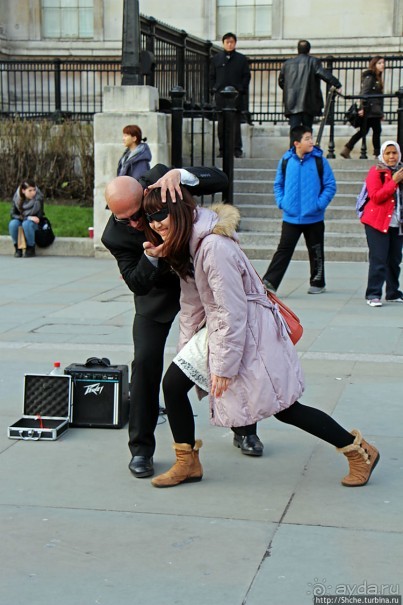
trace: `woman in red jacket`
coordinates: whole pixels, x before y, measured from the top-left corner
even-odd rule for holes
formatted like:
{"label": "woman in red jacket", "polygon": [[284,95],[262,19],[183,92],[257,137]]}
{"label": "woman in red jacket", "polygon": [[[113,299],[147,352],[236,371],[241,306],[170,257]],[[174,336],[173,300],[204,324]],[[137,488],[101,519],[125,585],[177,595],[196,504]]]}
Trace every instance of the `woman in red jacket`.
{"label": "woman in red jacket", "polygon": [[389,302],[403,303],[403,295],[399,287],[400,266],[402,259],[403,231],[403,209],[402,188],[399,184],[403,181],[403,166],[401,162],[401,153],[399,145],[393,141],[387,141],[382,145],[377,165],[372,167],[368,173],[366,181],[369,199],[365,206],[361,221],[364,225],[369,249],[369,268],[366,295],[367,304],[373,307],[383,306],[381,301],[383,285],[386,281],[385,299]]}

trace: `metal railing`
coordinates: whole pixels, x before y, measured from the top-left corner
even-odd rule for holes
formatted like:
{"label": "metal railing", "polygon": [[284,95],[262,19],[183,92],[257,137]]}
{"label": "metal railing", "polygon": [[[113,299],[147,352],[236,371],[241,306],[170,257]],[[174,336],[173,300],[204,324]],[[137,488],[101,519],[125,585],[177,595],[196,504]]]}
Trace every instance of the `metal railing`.
{"label": "metal railing", "polygon": [[[0,60],[0,115],[28,118],[67,116],[75,119],[91,121],[94,114],[102,111],[102,101],[103,87],[107,85],[119,85],[121,81],[121,64],[119,60],[73,60],[69,59],[39,60]],[[208,41],[202,40],[148,17],[140,16],[141,46],[150,63],[143,68],[142,83],[158,88],[160,99],[160,109],[171,111],[170,91],[176,86],[181,86],[185,92],[185,106],[203,108],[212,101],[209,88],[209,69],[211,57],[221,49]],[[287,122],[283,113],[282,92],[278,85],[278,78],[281,67],[288,57],[251,57],[249,62],[252,76],[249,91],[249,116],[255,124]],[[322,57],[322,63],[341,81],[344,95],[356,96],[360,94],[362,73],[368,66],[370,56],[352,56]],[[403,55],[385,56],[386,64],[384,90],[391,96],[385,100],[385,123],[396,123],[397,101],[394,93],[403,86]],[[337,97],[333,109],[334,123],[343,123],[348,101],[342,97]],[[323,82],[323,93],[326,88]]]}
{"label": "metal railing", "polygon": [[[255,123],[282,123],[286,121],[283,113],[282,92],[278,85],[278,78],[282,65],[287,58],[269,58],[250,58],[250,65],[252,77],[249,92],[249,110]],[[360,95],[362,74],[368,67],[370,56],[350,57],[322,57],[323,64],[342,84],[342,92],[349,97]],[[397,99],[393,94],[403,86],[403,56],[385,56],[385,75],[384,88],[391,96],[385,100],[384,111],[384,122],[389,123],[395,123],[397,118]],[[334,112],[334,123],[344,123],[344,116],[349,104],[348,99],[338,96],[335,101]],[[323,82],[323,92],[325,93],[326,86]]]}
{"label": "metal railing", "polygon": [[3,117],[18,116],[22,118],[47,118],[63,115],[80,120],[92,120],[94,114],[102,110],[102,99],[103,87],[107,85],[116,85],[120,83],[120,63],[113,61],[77,61],[56,59],[51,61],[17,60],[0,60],[0,112]]}
{"label": "metal railing", "polygon": [[142,42],[142,48],[153,55],[155,63],[155,68],[145,76],[145,83],[158,88],[160,97],[166,100],[170,98],[170,91],[176,86],[181,86],[186,92],[186,98],[187,102],[203,103],[209,100],[209,69],[211,57],[221,50],[209,41],[205,41],[190,35],[185,31],[176,29],[159,22],[152,18],[141,16],[140,21]]}
{"label": "metal railing", "polygon": [[[72,119],[91,120],[94,114],[102,111],[102,101],[103,87],[121,84],[121,62],[117,60],[74,60],[66,59],[44,60],[11,60],[1,59],[0,64],[0,113],[4,116],[19,116],[25,118],[56,117],[66,115]],[[158,88],[162,109],[170,107],[169,92],[176,85],[182,86],[186,91],[186,102],[204,103],[209,98],[209,71],[210,59],[219,49],[213,46],[211,42],[202,40],[150,18],[141,16],[141,47],[153,61],[150,67],[143,70],[142,83]]]}

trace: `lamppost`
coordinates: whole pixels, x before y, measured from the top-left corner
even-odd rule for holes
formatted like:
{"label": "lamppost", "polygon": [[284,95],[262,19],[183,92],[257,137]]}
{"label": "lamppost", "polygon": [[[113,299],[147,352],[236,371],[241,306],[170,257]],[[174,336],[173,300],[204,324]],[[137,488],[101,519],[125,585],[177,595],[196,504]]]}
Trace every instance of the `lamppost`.
{"label": "lamppost", "polygon": [[137,85],[141,84],[140,67],[140,50],[141,46],[140,33],[140,27],[139,4],[138,0],[124,0],[123,13],[122,51],[122,69],[121,67],[122,78],[121,85]]}

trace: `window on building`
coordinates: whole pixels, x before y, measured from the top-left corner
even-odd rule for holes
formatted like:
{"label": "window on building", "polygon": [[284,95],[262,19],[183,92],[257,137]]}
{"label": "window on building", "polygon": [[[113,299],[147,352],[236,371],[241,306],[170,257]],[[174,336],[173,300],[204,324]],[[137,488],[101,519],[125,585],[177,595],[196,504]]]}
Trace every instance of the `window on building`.
{"label": "window on building", "polygon": [[229,31],[236,33],[237,37],[242,37],[246,38],[255,37],[270,37],[272,33],[272,0],[217,0],[217,38],[221,38],[223,34]]}
{"label": "window on building", "polygon": [[48,38],[93,38],[94,32],[94,0],[42,0],[42,21],[43,37]]}

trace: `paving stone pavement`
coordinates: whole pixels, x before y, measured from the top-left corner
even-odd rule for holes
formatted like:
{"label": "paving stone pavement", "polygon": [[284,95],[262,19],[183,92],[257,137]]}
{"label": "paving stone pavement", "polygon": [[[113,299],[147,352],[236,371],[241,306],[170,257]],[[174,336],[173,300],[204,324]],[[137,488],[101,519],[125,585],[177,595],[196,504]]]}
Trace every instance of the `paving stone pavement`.
{"label": "paving stone pavement", "polygon": [[[72,428],[57,442],[31,442],[7,439],[7,427],[22,415],[23,373],[47,373],[56,359],[64,366],[95,356],[108,356],[114,364],[130,364],[132,355],[131,332],[133,301],[112,259],[61,257],[18,258],[0,257],[0,393],[1,397],[0,472],[1,571],[0,605],[207,605],[312,605],[314,595],[403,594],[403,501],[403,305],[386,304],[381,308],[369,308],[364,301],[366,263],[329,263],[327,267],[327,292],[317,296],[307,296],[308,267],[305,261],[292,261],[279,293],[300,316],[306,331],[298,346],[308,385],[302,403],[323,408],[349,429],[357,428],[381,450],[381,461],[366,488],[346,489],[339,484],[347,469],[346,460],[329,445],[272,419],[259,423],[259,434],[266,447],[262,459],[243,456],[232,444],[231,431],[209,426],[206,402],[194,402],[198,435],[205,442],[200,455],[206,473],[202,482],[165,490],[154,489],[148,479],[134,479],[128,470],[127,430]],[[162,415],[157,430],[156,472],[166,470],[173,460],[169,425]],[[176,324],[168,341],[166,364],[173,358],[177,336]],[[261,275],[266,262],[253,261]]]}

